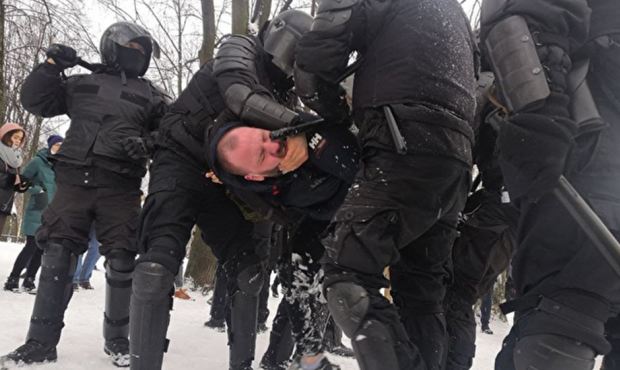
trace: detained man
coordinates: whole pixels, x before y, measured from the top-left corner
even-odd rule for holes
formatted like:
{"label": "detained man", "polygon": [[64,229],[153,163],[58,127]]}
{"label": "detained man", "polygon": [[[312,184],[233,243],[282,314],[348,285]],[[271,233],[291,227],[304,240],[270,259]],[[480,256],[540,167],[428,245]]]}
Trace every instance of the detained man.
{"label": "detained man", "polygon": [[[290,157],[289,147],[284,141],[272,140],[268,130],[245,126],[235,123],[226,123],[213,127],[207,140],[208,150],[207,157],[215,174],[233,193],[250,191],[256,194],[264,203],[260,208],[270,207],[282,213],[287,232],[285,240],[290,257],[284,271],[283,282],[288,288],[278,310],[278,317],[285,317],[290,323],[297,349],[292,368],[308,370],[321,369],[338,369],[323,356],[323,334],[328,316],[327,307],[319,301],[321,277],[319,262],[325,252],[320,237],[346,194],[356,171],[359,152],[356,137],[343,125],[314,130],[305,134],[308,145],[308,159],[296,170],[286,173],[279,171],[283,158]],[[285,368],[290,352],[283,349],[284,354],[267,353],[260,365],[264,368],[273,369]],[[278,334],[273,330],[271,340],[275,341]]]}

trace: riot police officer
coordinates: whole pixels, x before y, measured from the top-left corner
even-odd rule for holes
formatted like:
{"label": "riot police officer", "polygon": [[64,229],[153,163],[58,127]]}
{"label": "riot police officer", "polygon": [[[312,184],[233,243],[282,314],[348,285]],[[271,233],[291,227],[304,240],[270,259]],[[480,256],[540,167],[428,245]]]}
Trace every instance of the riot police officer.
{"label": "riot police officer", "polygon": [[6,362],[34,363],[57,360],[56,346],[60,338],[64,313],[73,291],[71,285],[77,257],[87,249],[90,227],[93,222],[101,245],[100,250],[106,259],[106,297],[103,328],[105,342],[104,349],[116,366],[128,366],[128,353],[129,307],[131,280],[136,252],[136,237],[137,219],[140,209],[140,183],[145,172],[152,132],[158,128],[159,121],[167,108],[167,97],[143,77],[148,67],[152,55],[158,55],[158,45],[144,28],[128,22],[119,22],[108,27],[101,38],[100,49],[103,64],[91,74],[64,77],[63,70],[75,66],[79,61],[74,49],[61,45],[52,45],[47,51],[47,61],[37,66],[26,79],[21,91],[21,102],[30,113],[45,117],[67,114],[72,119],[63,146],[55,157],[57,191],[53,200],[43,213],[41,226],[36,235],[38,245],[43,249],[41,276],[27,337],[26,343],[2,359]]}
{"label": "riot police officer", "polygon": [[[271,128],[289,125],[298,120],[298,116],[291,108],[297,103],[290,91],[293,52],[298,39],[310,26],[311,18],[299,10],[280,13],[257,37],[237,35],[227,37],[221,44],[214,60],[207,62],[193,77],[162,122],[160,141],[150,171],[149,192],[141,218],[139,246],[143,253],[139,258],[134,276],[131,315],[131,368],[135,370],[149,370],[161,368],[167,344],[166,335],[172,301],[171,294],[174,278],[185,251],[192,227],[198,225],[205,241],[213,250],[227,275],[230,311],[227,317],[230,355],[229,368],[233,370],[250,370],[254,356],[258,294],[266,277],[264,262],[266,258],[265,247],[271,236],[269,222],[258,227],[245,219],[237,204],[231,200],[222,186],[212,183],[205,175],[209,168],[205,160],[203,148],[205,131],[223,111],[230,111],[241,120]],[[288,140],[289,151],[294,155],[297,139]]]}
{"label": "riot police officer", "polygon": [[475,354],[476,322],[473,307],[477,300],[482,298],[487,292],[492,291],[495,280],[508,267],[516,242],[515,238],[518,211],[510,202],[509,196],[505,189],[502,175],[498,160],[499,151],[496,145],[497,132],[504,115],[503,109],[493,104],[494,79],[492,73],[484,72],[479,75],[476,116],[475,120],[476,143],[474,149],[474,161],[479,172],[472,186],[472,193],[468,198],[459,227],[460,234],[454,245],[452,253],[453,278],[444,302],[449,343],[446,370],[467,370],[471,368]]}
{"label": "riot police officer", "polygon": [[[511,198],[520,208],[518,246],[511,266],[518,299],[504,306],[506,311],[515,311],[516,322],[496,360],[496,369],[524,370],[534,368],[573,370],[593,369],[596,354],[605,354],[618,345],[617,326],[612,326],[605,337],[605,323],[620,311],[620,280],[579,225],[551,192],[561,175],[565,176],[588,202],[617,239],[620,233],[617,186],[620,176],[619,134],[620,106],[618,98],[620,94],[620,6],[614,0],[545,1],[515,0],[483,3],[481,22],[483,50],[498,78],[502,101],[510,114],[500,129],[498,141],[502,170]],[[605,360],[605,369],[618,367],[613,355]]]}
{"label": "riot police officer", "polygon": [[[475,84],[474,47],[467,20],[457,2],[451,0],[381,1],[356,0],[344,1],[321,1],[311,31],[303,36],[296,53],[296,89],[305,96],[328,99],[323,89],[312,86],[332,86],[351,70],[355,70],[353,94],[353,115],[362,145],[362,163],[348,195],[329,228],[330,234],[325,241],[326,253],[324,288],[331,315],[352,341],[360,369],[442,369],[446,350],[446,338],[442,304],[447,282],[450,253],[455,238],[458,215],[465,203],[470,180],[472,133],[470,125],[473,118]],[[390,264],[394,301],[399,311],[378,292],[388,284],[382,272]],[[351,51],[357,51],[358,61],[348,70],[347,64]]]}

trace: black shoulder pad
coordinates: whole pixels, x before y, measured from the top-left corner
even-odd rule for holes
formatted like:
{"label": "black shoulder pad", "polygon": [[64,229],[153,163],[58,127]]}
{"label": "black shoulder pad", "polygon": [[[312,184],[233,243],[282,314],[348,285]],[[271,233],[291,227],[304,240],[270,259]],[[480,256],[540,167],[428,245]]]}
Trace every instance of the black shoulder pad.
{"label": "black shoulder pad", "polygon": [[245,36],[233,35],[228,38],[221,44],[219,49],[214,58],[213,70],[215,77],[225,72],[235,70],[246,70],[256,75],[256,68],[255,63],[257,52],[256,42],[251,38]]}
{"label": "black shoulder pad", "polygon": [[337,10],[342,10],[351,8],[355,6],[361,0],[320,0],[317,10],[317,14]]}

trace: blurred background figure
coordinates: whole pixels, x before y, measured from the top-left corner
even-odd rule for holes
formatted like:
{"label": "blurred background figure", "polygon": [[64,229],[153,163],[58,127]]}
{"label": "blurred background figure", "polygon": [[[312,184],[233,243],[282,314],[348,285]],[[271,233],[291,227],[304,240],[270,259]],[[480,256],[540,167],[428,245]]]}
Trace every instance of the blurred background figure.
{"label": "blurred background figure", "polygon": [[77,261],[77,265],[73,280],[73,289],[77,290],[80,288],[88,290],[91,290],[95,288],[90,284],[90,279],[97,262],[100,258],[99,247],[100,243],[97,241],[94,226],[91,226],[89,237],[88,249],[86,253],[79,256]]}
{"label": "blurred background figure", "polygon": [[47,147],[39,150],[25,168],[21,176],[32,185],[27,191],[30,196],[27,202],[26,208],[22,223],[22,232],[26,237],[26,243],[17,257],[8,278],[4,286],[4,290],[17,291],[19,284],[19,278],[22,271],[26,267],[25,279],[22,284],[23,290],[30,291],[35,289],[35,277],[40,265],[42,250],[37,247],[34,235],[41,224],[41,215],[43,210],[52,199],[56,190],[55,176],[50,159],[60,148],[64,137],[57,135],[51,135],[47,140]]}

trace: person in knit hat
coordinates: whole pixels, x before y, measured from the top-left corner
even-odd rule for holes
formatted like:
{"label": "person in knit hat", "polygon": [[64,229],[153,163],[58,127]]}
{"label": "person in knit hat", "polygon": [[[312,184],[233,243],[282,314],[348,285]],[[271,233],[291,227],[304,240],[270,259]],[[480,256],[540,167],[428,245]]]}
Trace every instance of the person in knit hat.
{"label": "person in knit hat", "polygon": [[48,148],[48,149],[52,155],[56,154],[60,148],[60,144],[62,143],[64,139],[62,136],[58,135],[50,135],[47,140]]}
{"label": "person in knit hat", "polygon": [[21,228],[22,233],[26,236],[26,243],[14,262],[13,267],[4,286],[4,290],[11,291],[17,291],[19,287],[19,278],[22,271],[26,267],[26,273],[22,286],[25,291],[31,291],[35,289],[35,277],[40,265],[42,250],[38,248],[35,239],[35,232],[40,227],[42,212],[52,199],[56,189],[55,176],[50,159],[58,152],[64,138],[58,135],[51,135],[47,140],[47,147],[40,149],[33,158],[26,166],[21,175],[25,179],[32,185],[27,191],[30,196],[27,202]]}
{"label": "person in knit hat", "polygon": [[19,170],[23,162],[22,153],[22,147],[25,140],[25,130],[19,125],[15,123],[6,123],[0,127],[0,233],[4,228],[6,218],[11,214],[14,198],[15,186],[20,183]]}

